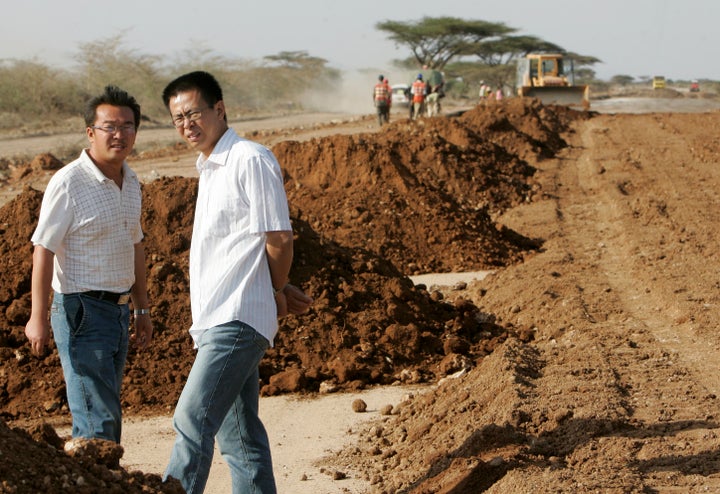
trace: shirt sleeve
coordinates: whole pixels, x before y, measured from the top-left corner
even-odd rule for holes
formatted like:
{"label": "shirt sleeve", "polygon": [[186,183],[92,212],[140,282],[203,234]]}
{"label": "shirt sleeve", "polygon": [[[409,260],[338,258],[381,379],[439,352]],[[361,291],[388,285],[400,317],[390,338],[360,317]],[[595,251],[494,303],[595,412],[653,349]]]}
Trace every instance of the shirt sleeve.
{"label": "shirt sleeve", "polygon": [[292,229],[289,217],[289,210],[280,166],[271,152],[267,151],[250,157],[247,169],[247,192],[250,210],[250,222],[249,227],[251,233],[260,233],[272,231],[288,231]]}
{"label": "shirt sleeve", "polygon": [[51,180],[47,187],[43,197],[38,224],[31,239],[34,245],[40,245],[53,252],[57,253],[62,247],[63,241],[73,221],[74,213],[71,200],[67,188],[63,182],[55,182]]}

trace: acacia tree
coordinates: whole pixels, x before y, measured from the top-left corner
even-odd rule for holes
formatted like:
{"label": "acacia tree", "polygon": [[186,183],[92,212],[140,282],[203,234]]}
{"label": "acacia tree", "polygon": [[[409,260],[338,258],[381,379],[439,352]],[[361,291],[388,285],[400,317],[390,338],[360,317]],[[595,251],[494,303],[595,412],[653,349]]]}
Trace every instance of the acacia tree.
{"label": "acacia tree", "polygon": [[622,86],[626,86],[632,84],[634,81],[634,77],[629,75],[623,74],[619,74],[613,76],[610,81],[611,83],[616,84]]}
{"label": "acacia tree", "polygon": [[402,22],[398,21],[384,21],[376,24],[377,29],[388,33],[388,37],[398,45],[408,46],[412,53],[412,58],[417,62],[418,66],[426,66],[433,69],[441,70],[454,58],[466,54],[470,47],[488,38],[496,38],[516,31],[502,23],[496,23],[479,20],[467,20],[451,17],[441,17],[437,18],[425,17],[419,21]]}
{"label": "acacia tree", "polygon": [[504,36],[499,38],[482,41],[469,46],[465,55],[473,55],[479,58],[481,62],[489,66],[508,65],[513,63],[519,58],[533,52],[559,52],[561,53],[565,51],[562,47],[534,36]]}

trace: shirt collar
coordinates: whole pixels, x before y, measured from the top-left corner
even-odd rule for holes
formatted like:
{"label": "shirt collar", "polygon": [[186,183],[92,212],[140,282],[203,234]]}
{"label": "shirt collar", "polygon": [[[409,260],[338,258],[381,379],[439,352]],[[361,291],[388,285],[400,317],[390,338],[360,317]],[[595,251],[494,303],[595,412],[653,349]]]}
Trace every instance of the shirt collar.
{"label": "shirt collar", "polygon": [[201,172],[212,164],[219,166],[225,166],[227,162],[229,153],[233,145],[239,138],[234,129],[228,128],[218,141],[210,154],[207,158],[201,153],[198,157],[196,164],[197,172]]}
{"label": "shirt collar", "polygon": [[[95,164],[90,157],[87,149],[83,149],[81,155],[81,159],[85,167],[89,169],[98,182],[102,183],[111,179],[104,175],[100,169]],[[123,169],[123,182],[130,178],[136,178],[136,174],[134,172],[129,166],[125,160],[122,165]]]}

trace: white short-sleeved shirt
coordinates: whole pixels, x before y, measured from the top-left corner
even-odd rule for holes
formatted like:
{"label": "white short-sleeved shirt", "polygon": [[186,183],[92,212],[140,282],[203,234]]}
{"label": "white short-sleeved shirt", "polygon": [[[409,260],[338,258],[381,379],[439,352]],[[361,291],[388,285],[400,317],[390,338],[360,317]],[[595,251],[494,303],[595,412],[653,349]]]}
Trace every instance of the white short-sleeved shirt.
{"label": "white short-sleeved shirt", "polygon": [[119,293],[127,292],[135,282],[134,257],[134,245],[143,239],[141,224],[141,189],[137,175],[123,162],[123,185],[121,190],[114,181],[106,177],[94,164],[84,149],[79,158],[56,172],[48,183],[43,199],[38,224],[31,239],[34,245],[41,245],[55,254],[52,286],[55,291],[65,294],[93,290],[101,290]]}
{"label": "white short-sleeved shirt", "polygon": [[228,129],[218,142],[209,157],[199,156],[197,166],[200,176],[190,255],[190,288],[193,322],[190,332],[195,342],[206,329],[235,320],[251,325],[272,344],[278,327],[277,311],[266,253],[266,232],[292,230],[281,169],[274,155],[264,146],[239,137],[233,129]]}

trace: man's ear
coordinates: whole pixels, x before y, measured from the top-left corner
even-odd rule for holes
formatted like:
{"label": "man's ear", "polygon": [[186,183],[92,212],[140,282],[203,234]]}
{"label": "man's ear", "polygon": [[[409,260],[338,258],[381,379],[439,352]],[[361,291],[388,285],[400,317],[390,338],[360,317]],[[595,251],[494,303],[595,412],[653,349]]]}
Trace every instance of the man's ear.
{"label": "man's ear", "polygon": [[219,100],[216,104],[216,108],[215,109],[218,113],[218,117],[222,119],[226,119],[226,111],[223,100]]}

